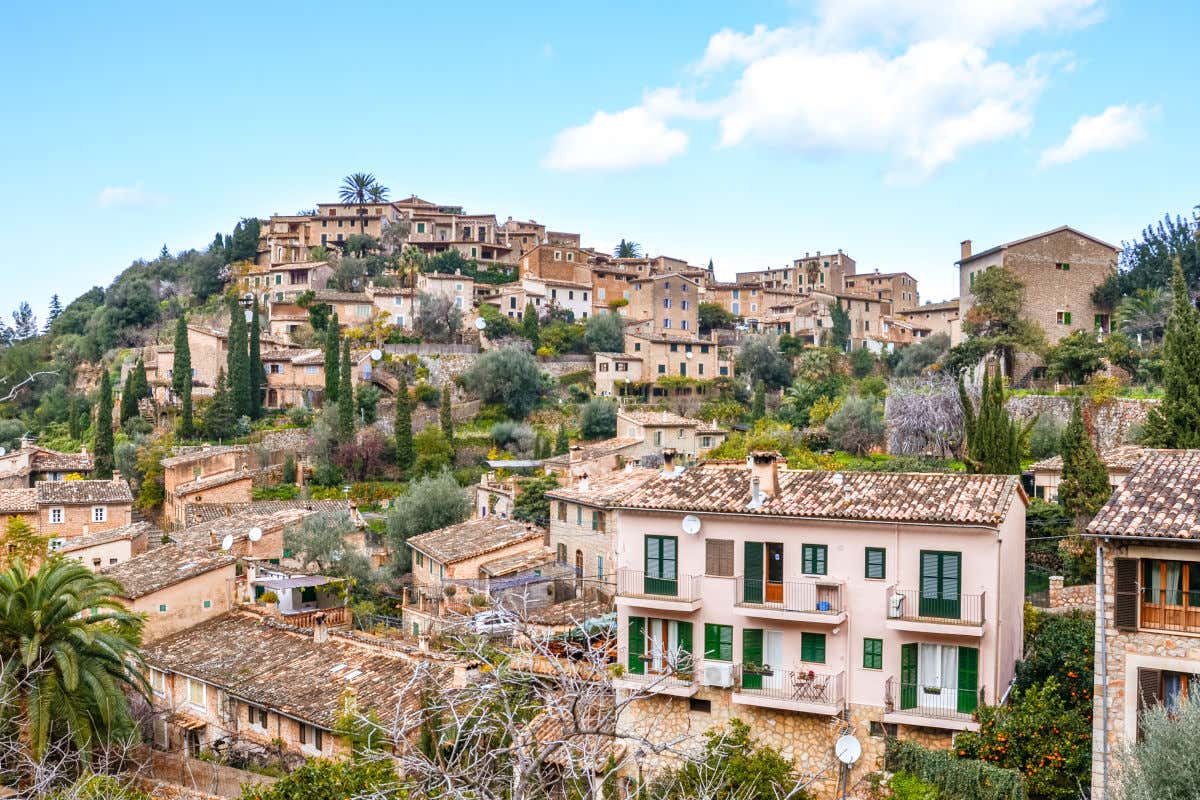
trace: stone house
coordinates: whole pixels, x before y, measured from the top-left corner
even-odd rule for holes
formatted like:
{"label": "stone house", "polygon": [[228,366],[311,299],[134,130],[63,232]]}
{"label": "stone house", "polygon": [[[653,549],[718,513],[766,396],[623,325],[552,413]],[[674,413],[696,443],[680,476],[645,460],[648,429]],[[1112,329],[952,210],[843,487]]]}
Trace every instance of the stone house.
{"label": "stone house", "polygon": [[884,320],[892,316],[891,304],[887,300],[882,301],[856,294],[813,291],[809,300],[796,304],[792,333],[807,344],[819,345],[832,330],[832,318],[831,309],[839,302],[850,318],[850,349],[862,349],[885,335]]}
{"label": "stone house", "polygon": [[8,488],[0,490],[0,531],[6,530],[9,523],[15,518],[23,519],[27,523],[36,531],[40,530],[40,522],[38,517],[37,492],[35,488]]}
{"label": "stone house", "polygon": [[95,572],[127,561],[146,552],[152,539],[156,545],[161,538],[163,532],[150,522],[140,521],[122,527],[104,530],[68,539],[56,550],[62,557],[75,559]]}
{"label": "stone house", "polygon": [[565,281],[570,283],[591,284],[591,270],[589,265],[594,259],[590,252],[579,247],[577,243],[573,245],[558,243],[552,244],[547,242],[537,245],[521,256],[520,263],[521,276],[543,280]]}
{"label": "stone house", "polygon": [[504,223],[500,223],[496,229],[496,239],[509,247],[511,252],[519,259],[546,239],[546,226],[533,220],[514,220],[510,215]]}
{"label": "stone house", "polygon": [[[193,398],[210,397],[214,391],[218,372],[226,368],[228,353],[228,331],[198,324],[188,324],[188,338],[192,372]],[[174,345],[154,345],[146,348],[142,353],[153,400],[161,404],[171,404],[175,402],[172,389],[174,358]],[[296,347],[290,340],[265,330],[260,335],[261,349]]]}
{"label": "stone house", "polygon": [[[733,366],[731,360],[722,354],[715,340],[683,332],[671,333],[651,331],[644,325],[635,324],[625,327],[625,354],[642,357],[642,381],[647,383],[656,381],[660,378],[671,376],[709,380],[720,377],[733,377]],[[614,381],[627,379],[614,377]]]}
{"label": "stone house", "polygon": [[901,314],[908,310],[919,306],[919,293],[917,287],[917,279],[906,272],[881,273],[878,269],[871,273],[862,273],[844,278],[845,293],[869,296],[879,301],[888,301],[895,314]]}
{"label": "stone house", "polygon": [[[1091,297],[1093,290],[1116,271],[1119,248],[1068,226],[1060,227],[974,253],[971,240],[964,240],[960,245],[959,276],[960,317],[965,320],[974,304],[973,283],[978,274],[992,266],[1003,266],[1026,286],[1021,317],[1040,326],[1051,346],[1075,331],[1109,332],[1111,325],[1111,311],[1094,305]],[[1038,366],[1033,361],[1021,365],[1022,369]]]}
{"label": "stone house", "polygon": [[[793,262],[795,288],[807,295],[815,291],[840,292],[844,290],[846,277],[856,274],[856,261],[840,249],[835,253],[823,254],[818,250],[814,256],[807,252],[803,258],[797,258]],[[784,284],[788,284],[789,278],[785,270]]]}
{"label": "stone house", "polygon": [[950,337],[951,345],[958,344],[961,340],[961,322],[958,297],[948,301],[937,303],[928,303],[896,313],[923,331],[917,338],[943,333]]}
{"label": "stone house", "polygon": [[298,263],[289,261],[267,265],[252,266],[240,273],[237,278],[240,294],[250,293],[258,296],[261,308],[269,310],[277,304],[292,305],[298,297],[306,292],[324,290],[333,272],[333,266],[324,261]]}
{"label": "stone house", "polygon": [[658,474],[659,470],[636,467],[631,462],[623,469],[602,471],[572,480],[568,485],[547,492],[545,496],[551,500],[549,528],[549,543],[559,563],[572,565],[576,572],[576,595],[597,593],[611,597],[616,590],[615,555],[616,516],[614,508],[624,497]]}
{"label": "stone house", "polygon": [[0,489],[15,488],[31,488],[39,481],[60,481],[69,475],[89,477],[94,470],[94,459],[84,446],[79,453],[64,453],[35,445],[32,441],[22,438],[19,449],[0,457]]}
{"label": "stone house", "polygon": [[49,548],[56,551],[68,539],[131,525],[133,498],[129,483],[115,472],[112,480],[39,481],[35,488],[38,513],[38,528],[42,535],[49,537]]}
{"label": "stone house", "polygon": [[1121,753],[1139,739],[1139,717],[1142,710],[1160,703],[1171,710],[1200,689],[1200,615],[1200,511],[1200,450],[1151,450],[1135,465],[1086,530],[1095,543],[1103,581],[1097,586],[1096,659],[1093,720],[1092,799],[1106,800],[1108,787],[1117,787]]}
{"label": "stone house", "polygon": [[[645,693],[617,721],[622,730],[673,741],[686,733],[698,749],[701,732],[736,715],[752,725],[760,742],[776,747],[805,774],[824,774],[834,741],[848,730],[863,744],[864,755],[850,772],[850,785],[881,766],[885,737],[917,738],[927,745],[949,748],[956,731],[978,728],[973,713],[980,703],[998,703],[1022,654],[1025,496],[1016,476],[821,472],[780,469],[776,453],[754,453],[745,465],[718,463],[655,477],[617,503],[616,563],[620,677],[618,690]],[[820,797],[831,797],[837,773],[819,776],[814,788]]]}
{"label": "stone house", "polygon": [[666,449],[688,460],[701,459],[712,449],[724,442],[728,432],[705,421],[681,416],[668,411],[640,411],[621,409],[617,411],[617,434],[623,438],[636,440],[640,443],[621,452],[627,458],[640,459],[642,455],[662,455]]}
{"label": "stone house", "polygon": [[468,586],[474,586],[486,578],[481,570],[491,562],[517,554],[542,553],[545,543],[546,531],[526,522],[489,517],[485,519],[475,519],[413,537],[407,543],[411,551],[413,582],[430,596],[439,596],[443,586],[456,582]]}
{"label": "stone house", "polygon": [[210,502],[248,502],[250,498],[249,470],[253,466],[250,448],[244,445],[205,445],[197,448],[189,448],[161,461],[164,483],[164,516],[178,525],[183,525],[183,510],[186,503],[202,503],[210,487],[213,491]]}
{"label": "stone house", "polygon": [[123,588],[118,598],[133,611],[146,615],[145,640],[152,641],[198,624],[230,610],[236,600],[236,556],[227,553],[172,543],[155,547],[136,557],[101,570],[102,574],[117,581]]}
{"label": "stone house", "polygon": [[311,408],[319,405],[323,398],[325,385],[324,360],[324,351],[320,349],[293,350],[289,349],[273,349],[261,352],[261,356],[266,376],[264,407],[273,409],[284,408]]}
{"label": "stone house", "polygon": [[[602,315],[610,312],[609,304],[620,300],[631,301],[632,297],[631,282],[639,277],[637,271],[621,264],[597,262],[591,265],[591,278],[593,293],[593,315]],[[629,309],[627,305],[617,309],[616,313],[624,317],[628,317]]]}
{"label": "stone house", "polygon": [[[1120,445],[1098,453],[1108,473],[1110,486],[1117,489],[1147,451],[1139,445]],[[1030,467],[1034,480],[1034,496],[1049,502],[1056,502],[1058,498],[1058,487],[1062,477],[1063,459],[1060,454],[1034,463]]]}
{"label": "stone house", "polygon": [[567,453],[549,457],[542,461],[542,466],[546,474],[556,474],[564,483],[571,483],[584,476],[608,473],[623,467],[625,463],[636,460],[632,450],[642,444],[639,438],[618,436],[596,442],[577,444],[570,447]]}
{"label": "stone house", "polygon": [[350,755],[352,744],[339,730],[339,721],[348,710],[375,714],[387,726],[398,712],[411,713],[420,708],[420,685],[464,686],[470,667],[443,656],[410,650],[394,644],[385,650],[351,633],[330,631],[320,624],[307,631],[247,612],[232,612],[178,632],[144,648],[155,714],[153,740],[160,749],[181,750],[195,757],[206,751],[262,753],[279,745],[298,764],[311,757],[339,758]]}
{"label": "stone house", "polygon": [[698,334],[699,329],[698,314],[699,305],[705,299],[701,281],[675,272],[667,272],[637,278],[629,282],[630,300],[625,316],[633,323],[642,323],[641,328],[651,334],[663,333]]}

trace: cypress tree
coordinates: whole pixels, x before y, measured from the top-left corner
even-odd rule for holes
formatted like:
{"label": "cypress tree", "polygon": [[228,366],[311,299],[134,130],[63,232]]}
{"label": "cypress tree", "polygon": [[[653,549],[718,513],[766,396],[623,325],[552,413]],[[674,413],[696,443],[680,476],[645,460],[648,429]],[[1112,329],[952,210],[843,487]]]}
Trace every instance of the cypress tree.
{"label": "cypress tree", "polygon": [[70,438],[74,441],[78,441],[82,438],[83,426],[81,423],[81,412],[77,395],[71,394],[68,399],[68,430]]}
{"label": "cypress tree", "polygon": [[136,397],[139,399],[152,397],[145,368],[144,360],[139,356],[133,374]]}
{"label": "cypress tree", "polygon": [[219,371],[213,397],[205,412],[203,422],[204,433],[206,438],[219,440],[227,436],[234,430],[238,418],[224,369]]}
{"label": "cypress tree", "polygon": [[1200,448],[1200,316],[1192,302],[1178,258],[1174,264],[1173,289],[1173,308],[1169,318],[1162,350],[1164,394],[1162,402],[1148,414],[1146,442],[1156,447],[1188,449]]}
{"label": "cypress tree", "polygon": [[349,441],[354,431],[354,410],[351,377],[351,342],[347,338],[342,349],[342,355],[338,389],[338,412],[339,432],[344,441]]}
{"label": "cypress tree", "polygon": [[977,407],[973,405],[961,380],[959,384],[960,399],[964,410],[964,428],[966,436],[966,451],[965,460],[969,472],[977,474],[1019,474],[1023,441],[1028,431],[1028,426],[1023,427],[1011,419],[1005,406],[1005,395],[1003,381],[998,371],[993,376],[990,370],[985,370],[979,403]]}
{"label": "cypress tree", "polygon": [[130,419],[138,415],[138,400],[135,376],[135,371],[131,370],[127,376],[122,391],[120,406],[120,421],[122,425]]}
{"label": "cypress tree", "polygon": [[453,448],[453,442],[454,428],[452,414],[452,392],[451,387],[448,382],[441,392],[441,401],[439,417],[441,429]]}
{"label": "cypress tree", "polygon": [[108,479],[112,477],[114,466],[114,443],[112,421],[113,404],[111,380],[107,369],[102,367],[102,372],[97,401],[97,412],[93,444],[95,469],[94,476],[98,479]]}
{"label": "cypress tree", "polygon": [[251,319],[249,331],[249,383],[250,415],[253,420],[262,417],[264,387],[266,382],[266,377],[261,358],[261,329],[259,315],[259,302],[256,294],[253,302]]}
{"label": "cypress tree", "polygon": [[557,456],[568,452],[570,445],[565,425],[560,425],[557,434],[554,449]]}
{"label": "cypress tree", "polygon": [[1081,522],[1085,523],[1094,516],[1109,498],[1111,491],[1106,468],[1095,449],[1083,421],[1081,401],[1075,401],[1070,422],[1064,432],[1062,440],[1062,476],[1058,491],[1059,502]]}
{"label": "cypress tree", "polygon": [[413,440],[412,417],[413,407],[405,377],[400,376],[396,397],[395,432],[395,441],[397,465],[402,476],[407,476],[415,459]]}
{"label": "cypress tree", "polygon": [[522,334],[531,342],[534,352],[540,347],[540,331],[538,315],[535,306],[532,301],[528,301],[525,307],[522,318]]}
{"label": "cypress tree", "polygon": [[250,414],[250,371],[247,338],[246,320],[243,311],[235,302],[231,302],[230,307],[231,320],[228,333],[227,378],[232,407],[236,419]]}
{"label": "cypress tree", "polygon": [[331,314],[326,326],[324,367],[325,371],[325,395],[324,402],[327,404],[338,401],[340,329],[336,311]]}
{"label": "cypress tree", "polygon": [[762,419],[766,414],[766,390],[764,381],[758,381],[755,386],[751,413],[754,420]]}
{"label": "cypress tree", "polygon": [[179,426],[179,435],[181,439],[191,439],[195,434],[192,398],[192,372],[186,316],[181,315],[177,322],[174,344],[174,356],[172,376],[172,390],[175,396],[179,398],[181,405],[181,412]]}

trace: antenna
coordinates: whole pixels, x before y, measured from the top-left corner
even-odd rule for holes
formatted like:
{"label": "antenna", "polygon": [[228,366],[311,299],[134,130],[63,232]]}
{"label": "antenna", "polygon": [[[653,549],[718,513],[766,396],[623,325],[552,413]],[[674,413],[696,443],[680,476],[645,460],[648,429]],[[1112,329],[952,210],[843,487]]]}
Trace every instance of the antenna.
{"label": "antenna", "polygon": [[250,529],[248,533],[248,537],[251,542],[256,542],[261,540],[263,533],[262,529],[258,527],[255,527]]}
{"label": "antenna", "polygon": [[221,550],[226,551],[230,550],[233,544],[234,538],[232,534],[226,534],[222,540],[221,545]]}

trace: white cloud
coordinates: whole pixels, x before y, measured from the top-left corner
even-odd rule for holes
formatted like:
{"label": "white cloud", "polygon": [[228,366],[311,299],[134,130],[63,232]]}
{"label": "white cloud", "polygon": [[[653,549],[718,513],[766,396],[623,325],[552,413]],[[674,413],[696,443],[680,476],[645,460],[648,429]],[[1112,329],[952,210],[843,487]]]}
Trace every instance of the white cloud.
{"label": "white cloud", "polygon": [[1062,143],[1043,152],[1039,163],[1041,167],[1057,165],[1072,162],[1090,153],[1124,148],[1141,141],[1146,137],[1146,123],[1153,110],[1143,106],[1116,105],[1105,109],[1101,114],[1093,116],[1083,115],[1073,125],[1066,139]]}
{"label": "white cloud", "polygon": [[800,32],[790,28],[769,29],[764,25],[755,25],[752,33],[746,34],[726,28],[711,36],[702,58],[695,68],[697,72],[709,72],[731,64],[741,64],[748,63],[760,58],[801,37]]}
{"label": "white cloud", "polygon": [[599,111],[586,124],[561,131],[555,138],[550,152],[543,161],[543,166],[557,170],[620,170],[663,163],[686,151],[689,137],[684,132],[671,128],[660,118],[644,107],[638,106],[614,113]]}
{"label": "white cloud", "polygon": [[822,36],[845,40],[858,39],[866,35],[878,35],[892,40],[917,41],[933,38],[946,38],[977,44],[988,44],[998,39],[1015,36],[1031,31],[1051,31],[1077,28],[1092,24],[1103,16],[1099,0],[956,0],[902,0],[819,0],[816,11]]}
{"label": "white cloud", "polygon": [[103,188],[97,198],[97,204],[102,208],[142,208],[163,205],[166,200],[165,196],[145,191],[140,182],[132,186],[111,186]]}

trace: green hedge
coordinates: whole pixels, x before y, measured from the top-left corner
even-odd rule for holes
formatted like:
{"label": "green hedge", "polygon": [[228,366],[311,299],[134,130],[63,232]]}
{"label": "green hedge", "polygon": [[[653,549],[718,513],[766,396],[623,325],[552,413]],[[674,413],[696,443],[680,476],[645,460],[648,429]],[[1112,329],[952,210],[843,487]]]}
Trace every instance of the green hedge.
{"label": "green hedge", "polygon": [[912,741],[890,740],[887,747],[886,764],[889,771],[910,774],[937,787],[942,800],[1027,800],[1025,784],[1020,774],[1013,770],[992,766],[981,761],[957,758],[948,751],[929,750]]}

